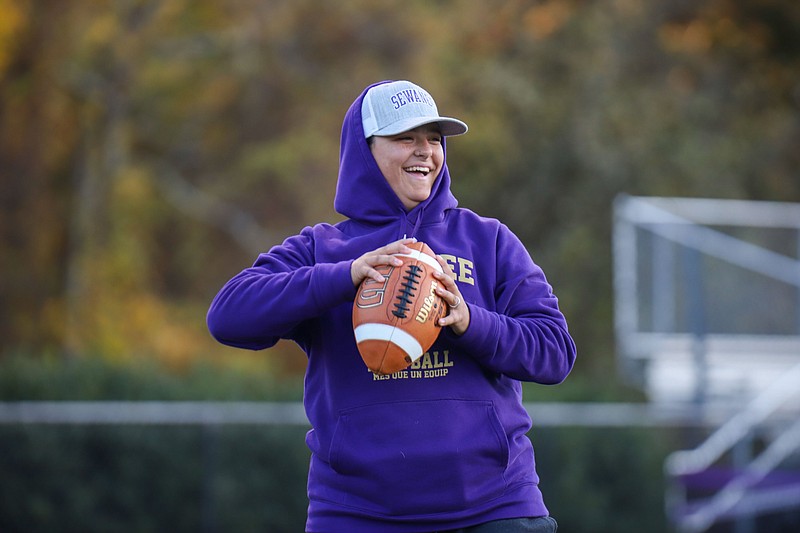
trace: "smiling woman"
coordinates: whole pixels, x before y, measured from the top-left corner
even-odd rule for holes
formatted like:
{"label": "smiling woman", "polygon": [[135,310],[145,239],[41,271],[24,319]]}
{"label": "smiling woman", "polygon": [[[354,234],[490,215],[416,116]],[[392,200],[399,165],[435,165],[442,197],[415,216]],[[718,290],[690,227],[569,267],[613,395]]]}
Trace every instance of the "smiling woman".
{"label": "smiling woman", "polygon": [[[522,403],[521,380],[549,384],[560,383],[572,369],[576,350],[551,287],[520,241],[506,226],[457,205],[446,160],[446,140],[467,131],[465,122],[440,115],[433,99],[424,89],[408,81],[380,82],[365,89],[347,111],[342,130],[339,173],[334,208],[347,218],[335,225],[319,223],[260,255],[255,264],[230,280],[217,295],[208,313],[209,329],[219,341],[239,348],[268,349],[281,338],[295,340],[309,357],[303,396],[312,428],[305,439],[312,453],[308,473],[308,512],[306,531],[378,531],[389,533],[454,530],[475,533],[492,531],[553,533],[556,526],[539,491],[532,444],[526,435],[532,423]],[[361,358],[357,345],[366,338],[352,320],[356,288],[366,283],[380,295],[396,270],[421,242],[429,245],[441,269],[431,269],[432,284],[418,296],[436,296],[446,303],[447,314],[437,316],[437,330],[428,349],[413,345],[417,359],[410,367],[388,373]],[[417,271],[407,271],[399,311],[412,301]]]}
{"label": "smiling woman", "polygon": [[444,154],[442,146],[440,128],[435,124],[429,124],[392,136],[374,136],[370,138],[371,152],[387,182],[408,211],[427,199],[430,195],[433,184],[438,176],[443,164]]}

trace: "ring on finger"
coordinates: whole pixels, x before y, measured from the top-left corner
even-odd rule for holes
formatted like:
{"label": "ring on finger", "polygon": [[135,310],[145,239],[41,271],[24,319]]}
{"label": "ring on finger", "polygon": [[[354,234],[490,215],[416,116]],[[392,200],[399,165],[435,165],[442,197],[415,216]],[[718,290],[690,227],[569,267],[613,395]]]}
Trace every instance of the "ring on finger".
{"label": "ring on finger", "polygon": [[456,299],[454,303],[450,306],[452,308],[450,309],[455,309],[459,307],[461,303],[461,298],[458,296],[456,296]]}

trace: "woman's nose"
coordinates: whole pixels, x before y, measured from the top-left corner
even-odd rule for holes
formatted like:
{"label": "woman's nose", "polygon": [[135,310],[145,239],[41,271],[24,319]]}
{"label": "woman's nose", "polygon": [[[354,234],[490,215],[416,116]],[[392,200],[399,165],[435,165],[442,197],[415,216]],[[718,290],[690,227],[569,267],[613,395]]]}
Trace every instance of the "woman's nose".
{"label": "woman's nose", "polygon": [[432,147],[428,141],[421,141],[418,145],[414,152],[415,156],[420,157],[429,157],[432,153]]}

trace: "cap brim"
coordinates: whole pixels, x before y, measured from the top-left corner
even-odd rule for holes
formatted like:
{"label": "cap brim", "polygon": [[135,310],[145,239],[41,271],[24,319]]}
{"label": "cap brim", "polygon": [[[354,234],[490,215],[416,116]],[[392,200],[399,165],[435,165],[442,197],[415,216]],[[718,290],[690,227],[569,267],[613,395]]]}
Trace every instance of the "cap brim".
{"label": "cap brim", "polygon": [[394,135],[408,131],[427,124],[435,123],[439,125],[440,131],[443,137],[461,135],[467,132],[468,128],[467,124],[457,119],[449,117],[415,117],[413,118],[398,121],[374,132],[372,135],[383,136],[387,136]]}

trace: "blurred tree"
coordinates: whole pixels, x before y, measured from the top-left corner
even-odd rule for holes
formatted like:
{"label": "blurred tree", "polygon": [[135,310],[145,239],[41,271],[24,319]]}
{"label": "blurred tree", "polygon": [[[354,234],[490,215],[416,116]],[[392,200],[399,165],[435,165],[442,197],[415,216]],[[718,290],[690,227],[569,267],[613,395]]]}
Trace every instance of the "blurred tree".
{"label": "blurred tree", "polygon": [[[332,4],[311,0],[262,2],[256,0],[76,3],[4,0],[0,37],[0,171],[2,175],[0,333],[6,351],[20,349],[102,354],[123,359],[151,354],[180,366],[203,354],[235,352],[215,345],[206,333],[202,315],[221,282],[305,224],[339,219],[332,209],[340,123],[346,108],[363,85],[380,79],[412,78],[436,94],[443,112],[466,118],[471,133],[448,144],[455,191],[462,204],[506,222],[520,235],[556,287],[584,356],[575,372],[610,368],[613,345],[611,322],[610,205],[617,193],[727,197],[797,201],[800,197],[797,175],[800,122],[798,115],[799,11],[792,0],[711,0],[654,4],[628,0],[509,0],[503,3],[407,2],[401,11],[389,1],[345,0]],[[271,357],[296,372],[304,365],[296,350],[282,346]]]}
{"label": "blurred tree", "polygon": [[[797,86],[800,55],[790,46],[763,46],[765,42],[783,43],[788,30],[800,30],[796,4],[782,1],[649,3],[623,0],[591,3],[566,0],[544,2],[506,2],[498,13],[466,14],[457,22],[459,47],[469,59],[469,69],[454,69],[445,79],[455,78],[453,98],[461,102],[472,128],[470,135],[453,143],[450,152],[457,195],[466,204],[503,219],[520,234],[556,286],[580,347],[590,347],[578,368],[609,368],[613,351],[610,242],[611,202],[618,193],[720,197],[792,201],[800,199],[795,147],[800,144]],[[749,36],[726,40],[716,34],[723,27]],[[776,73],[771,80],[758,74],[766,70]]]}
{"label": "blurred tree", "polygon": [[61,1],[2,2],[3,22],[0,37],[0,195],[0,242],[3,246],[0,254],[0,337],[5,347],[11,348],[23,343],[38,346],[57,345],[64,330],[57,325],[62,318],[64,253],[67,247],[63,229],[69,221],[67,205],[70,197],[69,170],[75,142],[75,115],[68,98],[56,88],[55,72],[66,58],[64,52],[69,46],[68,35],[57,30],[57,22],[68,10]]}

